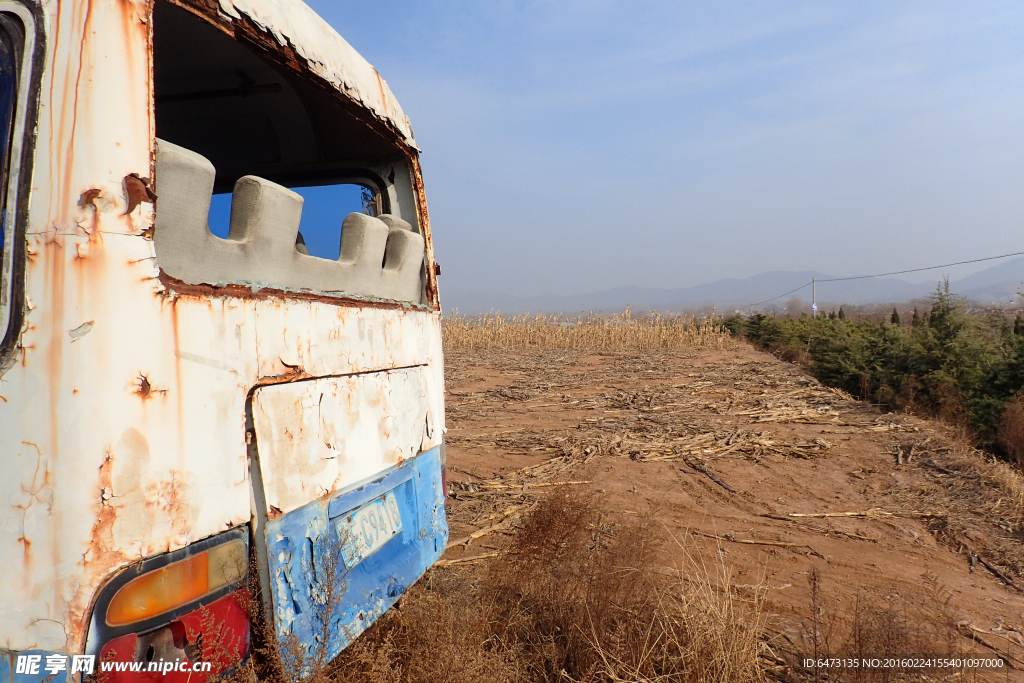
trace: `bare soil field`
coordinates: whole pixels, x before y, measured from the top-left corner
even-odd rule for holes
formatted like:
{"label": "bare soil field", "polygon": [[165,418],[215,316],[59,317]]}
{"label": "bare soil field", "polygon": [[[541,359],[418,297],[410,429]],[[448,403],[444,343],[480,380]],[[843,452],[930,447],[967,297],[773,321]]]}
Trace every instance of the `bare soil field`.
{"label": "bare soil field", "polygon": [[581,351],[449,351],[446,355],[449,549],[426,582],[461,576],[462,585],[495,561],[517,562],[505,554],[517,529],[552,490],[592,491],[601,509],[595,534],[642,518],[660,529],[666,541],[657,550],[656,570],[685,577],[696,566],[705,567],[720,591],[761,611],[765,618],[763,663],[768,674],[785,681],[801,675],[795,658],[818,652],[850,652],[851,642],[870,648],[891,636],[906,639],[913,633],[922,655],[960,651],[1003,656],[1012,665],[997,680],[1018,680],[1024,665],[1024,554],[1021,547],[1024,504],[1020,477],[1005,465],[988,461],[944,425],[906,415],[889,414],[822,385],[795,366],[740,345],[730,350]]}

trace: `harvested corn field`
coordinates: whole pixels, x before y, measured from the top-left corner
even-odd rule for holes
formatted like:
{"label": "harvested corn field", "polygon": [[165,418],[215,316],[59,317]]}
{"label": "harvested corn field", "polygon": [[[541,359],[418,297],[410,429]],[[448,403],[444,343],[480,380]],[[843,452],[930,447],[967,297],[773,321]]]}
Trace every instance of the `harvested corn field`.
{"label": "harvested corn field", "polygon": [[635,518],[652,519],[665,534],[657,569],[667,575],[697,555],[711,574],[726,571],[719,589],[767,613],[759,660],[767,677],[810,676],[796,665],[798,657],[816,648],[814,614],[830,613],[828,648],[835,653],[849,647],[855,622],[876,624],[862,639],[879,635],[898,606],[906,636],[896,650],[999,652],[1024,667],[1024,601],[1019,591],[1024,564],[1020,543],[1024,510],[1020,474],[962,443],[947,427],[908,415],[884,414],[842,392],[822,386],[795,366],[749,348],[704,348],[590,353],[559,348],[511,353],[500,350],[447,352],[449,511],[453,539],[436,572],[483,572],[493,563],[517,561],[505,554],[520,525],[552,490],[592,490],[601,500],[604,525],[624,524]]}
{"label": "harvested corn field", "polygon": [[[977,452],[941,424],[879,410],[817,382],[795,366],[728,341],[638,351],[630,346],[597,352],[572,348],[565,327],[561,337],[528,348],[481,348],[459,343],[446,351],[449,547],[421,585],[346,655],[341,670],[350,680],[685,681],[824,680],[801,664],[807,656],[852,654],[1000,656],[1008,665],[999,672],[891,671],[830,673],[828,680],[1013,680],[1024,667],[1024,496],[1024,481],[1016,471]],[[443,641],[445,666],[422,663]]]}
{"label": "harvested corn field", "polygon": [[455,314],[445,319],[442,332],[445,350],[507,349],[535,349],[638,350],[694,348],[730,348],[735,346],[731,336],[714,317],[646,315],[634,318],[627,309],[624,313],[612,316],[593,315],[570,318],[543,315],[508,317],[497,314],[468,317]]}

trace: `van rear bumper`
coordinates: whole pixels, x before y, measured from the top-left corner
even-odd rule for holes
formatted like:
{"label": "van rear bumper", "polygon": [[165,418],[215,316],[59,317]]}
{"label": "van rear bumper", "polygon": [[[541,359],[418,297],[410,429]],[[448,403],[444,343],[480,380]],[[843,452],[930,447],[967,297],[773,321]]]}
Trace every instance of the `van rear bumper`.
{"label": "van rear bumper", "polygon": [[[427,451],[346,490],[311,503],[266,522],[264,535],[269,573],[270,602],[275,633],[282,645],[299,643],[311,658],[322,661],[332,659],[399,599],[444,552],[448,538],[443,485],[444,462],[441,446]],[[350,551],[347,564],[342,555],[350,517],[358,510],[391,493],[401,517],[401,530],[360,560],[354,561]],[[326,643],[319,644],[326,629]]]}

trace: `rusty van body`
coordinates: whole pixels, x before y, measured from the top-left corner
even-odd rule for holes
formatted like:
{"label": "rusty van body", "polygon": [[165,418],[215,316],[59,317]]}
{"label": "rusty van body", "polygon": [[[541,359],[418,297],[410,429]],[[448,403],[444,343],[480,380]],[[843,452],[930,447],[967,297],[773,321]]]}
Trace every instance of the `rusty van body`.
{"label": "rusty van body", "polygon": [[[264,620],[267,636],[333,657],[389,607],[444,551],[444,412],[440,312],[428,214],[417,148],[408,120],[383,78],[301,0],[0,0],[0,134],[4,139],[0,265],[0,682],[72,677],[71,670],[34,675],[15,666],[19,654],[94,655],[98,661],[192,660],[216,657],[213,674],[248,656],[255,620]],[[345,215],[336,257],[309,256],[299,233],[304,188],[354,182],[362,189],[366,210]],[[230,232],[218,238],[206,224],[212,195],[231,198]],[[114,678],[167,680],[166,676],[117,673]],[[171,674],[199,682],[208,674]]]}

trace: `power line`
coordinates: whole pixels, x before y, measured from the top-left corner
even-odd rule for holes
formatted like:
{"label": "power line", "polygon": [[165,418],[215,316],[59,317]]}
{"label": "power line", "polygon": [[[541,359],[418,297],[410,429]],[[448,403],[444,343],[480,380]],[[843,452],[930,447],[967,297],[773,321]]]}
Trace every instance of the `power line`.
{"label": "power line", "polygon": [[770,299],[750,304],[745,308],[751,308],[751,307],[771,302],[783,297],[801,290],[811,285],[813,282],[808,282],[788,292],[779,295]]}
{"label": "power line", "polygon": [[815,279],[787,292],[763,301],[756,302],[744,307],[750,309],[759,305],[771,302],[801,290],[817,282],[833,282],[875,278],[903,274],[926,271],[960,265],[975,263],[1024,255],[1024,251],[1006,254],[939,265],[878,274],[822,279]]}
{"label": "power line", "polygon": [[995,260],[1015,256],[1024,255],[1024,251],[1013,253],[958,262],[934,266],[898,271],[873,275],[869,275],[822,279],[816,280],[819,282],[831,282],[873,278],[931,270],[966,264]]}

